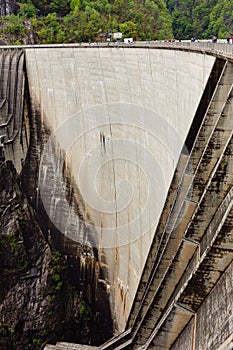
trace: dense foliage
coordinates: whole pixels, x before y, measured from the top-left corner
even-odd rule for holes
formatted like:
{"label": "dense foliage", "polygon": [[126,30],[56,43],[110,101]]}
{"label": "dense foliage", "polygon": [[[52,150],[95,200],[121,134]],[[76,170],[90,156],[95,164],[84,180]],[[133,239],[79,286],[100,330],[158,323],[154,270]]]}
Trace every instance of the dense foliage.
{"label": "dense foliage", "polygon": [[219,38],[233,37],[233,4],[232,0],[167,0],[167,6],[172,17],[172,23],[174,36],[178,39],[190,39],[192,36],[200,39],[207,39],[215,35]]}
{"label": "dense foliage", "polygon": [[233,37],[233,2],[229,0],[109,0],[19,0],[17,13],[1,17],[0,34],[0,40],[8,44],[66,43],[77,42],[105,41],[111,37],[111,32],[123,32],[123,37],[132,37],[137,40],[165,40],[170,38],[183,39],[189,39],[193,37],[200,39],[207,39],[214,35],[220,38]]}
{"label": "dense foliage", "polygon": [[123,37],[132,37],[138,40],[147,40],[164,39],[168,37],[172,37],[172,28],[171,17],[166,7],[165,0],[113,0],[110,2],[106,0],[26,0],[20,0],[17,13],[2,18],[1,35],[1,39],[8,43],[61,43],[78,42],[101,41],[106,40],[110,37],[112,32],[122,32]]}

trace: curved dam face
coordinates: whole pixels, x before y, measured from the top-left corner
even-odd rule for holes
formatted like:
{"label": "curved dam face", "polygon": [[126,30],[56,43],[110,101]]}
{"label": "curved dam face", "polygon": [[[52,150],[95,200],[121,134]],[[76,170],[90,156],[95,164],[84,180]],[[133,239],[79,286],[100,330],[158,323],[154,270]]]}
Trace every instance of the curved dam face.
{"label": "curved dam face", "polygon": [[[156,228],[158,223],[181,151],[186,154],[185,141],[214,63],[214,57],[199,53],[160,49],[105,47],[43,47],[39,48],[26,48],[26,66],[32,106],[40,107],[42,125],[49,130],[42,149],[38,185],[45,210],[56,227],[69,238],[82,244],[88,241],[96,248],[106,277],[102,282],[109,296],[116,333],[124,330]],[[89,232],[84,235],[79,234],[80,219],[89,227]],[[68,193],[64,179],[68,174],[74,189],[72,193]]]}

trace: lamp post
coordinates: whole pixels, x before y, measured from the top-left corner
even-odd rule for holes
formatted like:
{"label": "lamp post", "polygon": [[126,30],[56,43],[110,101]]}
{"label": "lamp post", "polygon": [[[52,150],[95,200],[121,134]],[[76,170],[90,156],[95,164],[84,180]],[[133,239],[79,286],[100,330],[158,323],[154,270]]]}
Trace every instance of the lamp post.
{"label": "lamp post", "polygon": [[109,41],[112,41],[112,35],[113,37],[112,31],[113,30],[109,29],[108,36]]}

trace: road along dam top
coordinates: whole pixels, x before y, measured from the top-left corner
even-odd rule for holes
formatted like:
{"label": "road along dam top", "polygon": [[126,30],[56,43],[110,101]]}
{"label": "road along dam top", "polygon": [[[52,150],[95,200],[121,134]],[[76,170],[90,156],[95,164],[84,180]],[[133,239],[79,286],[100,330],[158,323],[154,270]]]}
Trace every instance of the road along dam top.
{"label": "road along dam top", "polygon": [[[41,155],[38,185],[44,207],[53,224],[67,237],[82,244],[88,241],[97,249],[100,262],[105,271],[106,278],[102,281],[109,295],[112,314],[116,333],[124,329],[129,315],[151,244],[181,152],[186,156],[190,148],[184,144],[193,124],[198,106],[215,63],[216,58],[202,53],[174,50],[125,47],[74,47],[47,47],[25,48],[27,74],[32,108],[39,110],[42,125],[47,131]],[[90,228],[87,235],[79,235],[80,216]],[[64,176],[68,172],[75,190],[68,194]],[[75,201],[70,200],[71,196],[75,197]]]}

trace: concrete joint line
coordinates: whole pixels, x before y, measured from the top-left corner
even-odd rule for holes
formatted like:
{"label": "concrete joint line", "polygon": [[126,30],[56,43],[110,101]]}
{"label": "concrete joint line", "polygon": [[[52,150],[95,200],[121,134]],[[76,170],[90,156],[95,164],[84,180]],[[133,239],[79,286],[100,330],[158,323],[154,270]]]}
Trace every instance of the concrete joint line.
{"label": "concrete joint line", "polygon": [[174,303],[174,307],[175,307],[182,310],[183,311],[193,315],[196,313],[191,309],[185,306],[180,303]]}
{"label": "concrete joint line", "polygon": [[8,126],[13,118],[13,113],[11,113],[8,118],[6,122],[1,124],[0,123],[0,128],[4,128],[8,127]]}
{"label": "concrete joint line", "polygon": [[185,237],[184,237],[181,239],[185,242],[191,243],[192,244],[198,246],[200,245],[200,243],[192,239]]}
{"label": "concrete joint line", "polygon": [[0,110],[6,102],[6,96],[5,96],[0,104]]}

